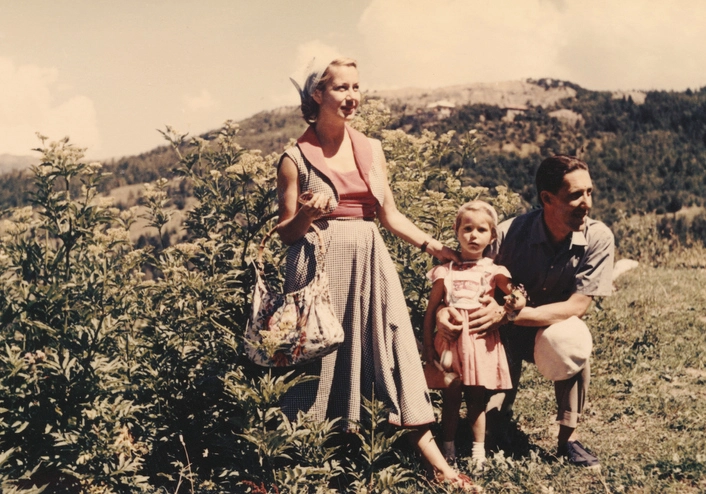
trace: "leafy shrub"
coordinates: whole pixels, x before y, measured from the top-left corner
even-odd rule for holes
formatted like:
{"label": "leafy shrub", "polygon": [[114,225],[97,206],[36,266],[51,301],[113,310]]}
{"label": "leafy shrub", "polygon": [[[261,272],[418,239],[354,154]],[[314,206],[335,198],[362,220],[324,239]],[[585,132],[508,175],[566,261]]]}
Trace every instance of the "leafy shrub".
{"label": "leafy shrub", "polygon": [[[197,204],[186,215],[187,238],[173,245],[165,229],[169,219],[168,182],[163,178],[147,186],[144,196],[148,222],[158,241],[141,249],[130,244],[128,233],[137,209],[119,210],[97,193],[103,175],[100,164],[83,162],[83,151],[66,140],[48,144],[42,137],[42,163],[34,168],[33,207],[3,211],[0,250],[0,335],[5,344],[0,357],[0,480],[3,491],[90,492],[175,492],[187,483],[193,492],[326,492],[334,485],[371,491],[406,489],[424,492],[428,486],[417,483],[416,462],[392,447],[402,433],[385,426],[380,402],[367,402],[368,417],[358,436],[360,452],[333,447],[338,437],[334,423],[289,422],[278,407],[279,396],[297,381],[275,376],[246,362],[239,351],[248,315],[253,276],[250,265],[260,239],[275,223],[276,156],[245,150],[237,144],[238,126],[228,121],[212,140],[190,139],[168,127],[163,133],[178,157],[174,172],[192,188]],[[389,176],[400,209],[433,236],[451,243],[454,213],[461,202],[487,195],[502,215],[514,213],[520,198],[504,188],[462,187],[458,173],[445,170],[438,164],[455,154],[470,160],[478,145],[477,136],[424,133],[418,137],[384,129],[390,112],[373,101],[356,124],[370,134],[380,136],[389,162]],[[389,249],[397,263],[416,326],[420,327],[431,259],[387,233]],[[280,268],[285,248],[275,237],[264,251],[270,265]],[[82,184],[77,196],[71,184]]]}
{"label": "leafy shrub", "polygon": [[[140,254],[129,245],[127,230],[132,220],[129,212],[122,213],[97,199],[97,185],[100,179],[100,165],[82,163],[83,151],[64,140],[40,148],[44,159],[34,170],[36,190],[32,198],[36,208],[15,209],[4,222],[0,264],[2,326],[0,330],[5,347],[0,357],[0,441],[3,451],[12,451],[1,466],[3,489],[48,484],[71,492],[88,483],[135,491],[147,487],[147,478],[141,474],[147,447],[131,433],[144,406],[134,401],[130,377],[134,364],[134,317],[138,312],[137,292],[140,282]],[[80,196],[73,198],[69,185],[75,178],[83,184]]]}

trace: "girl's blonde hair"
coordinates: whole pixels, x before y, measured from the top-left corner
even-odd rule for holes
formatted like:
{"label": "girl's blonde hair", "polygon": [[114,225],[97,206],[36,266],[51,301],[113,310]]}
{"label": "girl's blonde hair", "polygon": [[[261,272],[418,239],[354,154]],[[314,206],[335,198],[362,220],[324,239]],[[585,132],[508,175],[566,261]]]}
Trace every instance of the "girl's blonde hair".
{"label": "girl's blonde hair", "polygon": [[488,217],[493,237],[496,238],[497,234],[498,216],[496,211],[493,206],[486,202],[481,200],[473,200],[464,204],[458,209],[453,230],[458,234],[458,230],[463,216],[466,212],[480,212],[485,213]]}

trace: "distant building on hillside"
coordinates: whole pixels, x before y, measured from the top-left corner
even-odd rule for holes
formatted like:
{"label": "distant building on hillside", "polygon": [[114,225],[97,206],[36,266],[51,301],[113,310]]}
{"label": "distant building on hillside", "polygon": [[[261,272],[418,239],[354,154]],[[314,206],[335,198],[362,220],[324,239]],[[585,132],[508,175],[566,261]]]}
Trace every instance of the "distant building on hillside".
{"label": "distant building on hillside", "polygon": [[503,117],[503,121],[508,122],[513,122],[516,116],[522,114],[528,110],[528,107],[525,105],[518,105],[520,106],[506,107],[501,108],[506,111],[506,115]]}
{"label": "distant building on hillside", "polygon": [[448,99],[444,99],[435,102],[431,102],[426,105],[426,108],[433,111],[436,115],[437,119],[441,120],[450,116],[457,105]]}

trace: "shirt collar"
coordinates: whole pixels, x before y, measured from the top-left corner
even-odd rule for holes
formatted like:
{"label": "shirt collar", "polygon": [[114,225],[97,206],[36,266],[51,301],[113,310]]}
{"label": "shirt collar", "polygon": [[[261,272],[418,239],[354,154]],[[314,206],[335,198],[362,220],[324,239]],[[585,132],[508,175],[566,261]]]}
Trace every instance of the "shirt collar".
{"label": "shirt collar", "polygon": [[[537,219],[534,223],[530,232],[530,236],[529,240],[531,244],[551,243],[546,228],[543,217],[543,211],[541,209]],[[569,250],[575,247],[586,247],[588,244],[585,234],[585,232],[588,226],[588,218],[584,230],[585,231],[574,231],[571,235],[569,245]]]}
{"label": "shirt collar", "polygon": [[588,244],[587,240],[585,236],[584,232],[572,232],[572,236],[571,241],[569,248],[570,250],[574,247],[583,247],[585,248]]}

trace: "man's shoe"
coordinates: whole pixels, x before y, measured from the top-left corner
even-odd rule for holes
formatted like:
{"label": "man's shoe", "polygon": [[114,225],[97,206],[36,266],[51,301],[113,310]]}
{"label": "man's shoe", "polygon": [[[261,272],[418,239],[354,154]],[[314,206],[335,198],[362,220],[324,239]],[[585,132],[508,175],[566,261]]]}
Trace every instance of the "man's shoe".
{"label": "man's shoe", "polygon": [[566,451],[560,451],[560,455],[566,458],[569,464],[590,469],[600,469],[600,463],[597,457],[589,452],[579,441],[571,441],[566,444]]}

